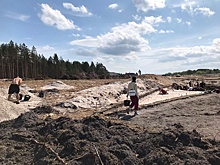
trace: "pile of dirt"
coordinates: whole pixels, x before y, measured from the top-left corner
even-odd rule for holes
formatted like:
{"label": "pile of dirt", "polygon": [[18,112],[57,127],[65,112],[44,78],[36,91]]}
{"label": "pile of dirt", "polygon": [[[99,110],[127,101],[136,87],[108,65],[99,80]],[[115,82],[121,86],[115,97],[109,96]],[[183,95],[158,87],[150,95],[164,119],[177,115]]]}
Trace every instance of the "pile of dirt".
{"label": "pile of dirt", "polygon": [[71,89],[75,87],[66,84],[61,81],[56,81],[54,82],[53,82],[42,87],[42,89]]}
{"label": "pile of dirt", "polygon": [[[131,81],[123,82],[119,81],[117,82],[111,83],[100,86],[97,86],[76,92],[75,93],[76,96],[71,98],[72,99],[65,99],[61,105],[59,101],[58,107],[59,106],[63,107],[63,105],[68,105],[65,107],[73,107],[73,109],[77,109],[84,108],[82,109],[89,108],[87,109],[92,108],[100,109],[112,107],[113,103],[114,104],[122,103],[126,98],[127,90],[128,83]],[[138,87],[138,91],[140,96],[144,95],[150,91],[156,89],[158,89],[157,88],[159,84],[155,82],[145,79],[138,79],[137,81]]]}
{"label": "pile of dirt", "polygon": [[16,104],[12,102],[7,100],[7,98],[4,98],[0,96],[1,114],[0,112],[0,122],[7,120],[10,120],[18,117],[20,114],[28,111],[29,110],[25,108],[21,108],[21,106],[19,106]]}
{"label": "pile of dirt", "polygon": [[42,106],[21,115],[16,119],[0,123],[0,152],[0,162],[3,164],[64,164],[131,164],[203,164],[220,164],[220,142],[213,140],[204,140],[200,134],[195,129],[191,132],[185,131],[182,125],[177,123],[162,131],[157,133],[151,133],[146,130],[142,130],[134,127],[128,126],[116,120],[111,120],[102,116],[96,115],[79,120],[74,120],[68,117],[61,116],[58,112],[51,107],[46,107]]}

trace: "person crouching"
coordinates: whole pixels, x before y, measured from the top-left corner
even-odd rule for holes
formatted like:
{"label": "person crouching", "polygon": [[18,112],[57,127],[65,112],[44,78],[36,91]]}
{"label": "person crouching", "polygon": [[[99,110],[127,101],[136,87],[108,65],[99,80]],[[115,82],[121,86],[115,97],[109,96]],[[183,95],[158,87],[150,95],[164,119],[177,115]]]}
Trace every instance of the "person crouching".
{"label": "person crouching", "polygon": [[20,86],[22,82],[22,79],[18,76],[16,77],[12,80],[12,82],[9,87],[8,94],[8,98],[9,102],[11,99],[11,95],[15,93],[16,95],[16,99],[17,99],[16,103],[19,104],[19,100],[20,98],[19,94],[20,90]]}

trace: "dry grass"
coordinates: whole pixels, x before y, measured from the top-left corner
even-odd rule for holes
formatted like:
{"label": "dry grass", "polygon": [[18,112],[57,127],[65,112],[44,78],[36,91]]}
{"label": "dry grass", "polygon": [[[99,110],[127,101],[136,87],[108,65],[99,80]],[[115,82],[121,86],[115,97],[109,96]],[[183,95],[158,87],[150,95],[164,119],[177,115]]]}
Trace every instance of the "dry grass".
{"label": "dry grass", "polygon": [[[68,85],[73,86],[74,86],[74,89],[71,90],[76,91],[78,91],[89,88],[97,86],[99,86],[111,83],[118,81],[123,81],[125,82],[130,80],[126,79],[93,79],[91,80],[60,80],[63,82]],[[59,80],[51,79],[48,79],[44,80],[23,80],[23,83],[21,84],[25,84],[29,87],[37,90],[44,86],[53,82],[57,81]],[[12,80],[2,80],[4,79],[0,80],[0,86],[2,87],[6,87],[10,85],[11,81]]]}

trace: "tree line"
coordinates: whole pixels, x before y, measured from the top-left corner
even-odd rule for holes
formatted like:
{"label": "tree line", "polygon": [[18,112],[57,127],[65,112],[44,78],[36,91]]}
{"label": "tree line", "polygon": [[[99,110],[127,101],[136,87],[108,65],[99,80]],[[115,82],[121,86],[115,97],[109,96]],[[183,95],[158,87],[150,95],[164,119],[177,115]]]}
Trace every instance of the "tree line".
{"label": "tree line", "polygon": [[1,44],[0,49],[0,79],[8,78],[12,78],[18,75],[19,76],[26,79],[43,79],[48,78],[61,79],[78,79],[107,78],[109,75],[109,73],[105,66],[101,63],[96,63],[95,65],[92,61],[91,63],[85,62],[74,61],[72,62],[68,60],[63,60],[61,56],[60,59],[56,53],[51,57],[47,58],[43,55],[37,54],[37,50],[34,46],[30,49],[24,44],[18,44],[11,41],[6,44]]}
{"label": "tree line", "polygon": [[220,70],[218,69],[198,69],[196,70],[190,70],[179,72],[171,73],[167,73],[164,75],[170,76],[185,75],[198,75],[213,74],[220,74]]}

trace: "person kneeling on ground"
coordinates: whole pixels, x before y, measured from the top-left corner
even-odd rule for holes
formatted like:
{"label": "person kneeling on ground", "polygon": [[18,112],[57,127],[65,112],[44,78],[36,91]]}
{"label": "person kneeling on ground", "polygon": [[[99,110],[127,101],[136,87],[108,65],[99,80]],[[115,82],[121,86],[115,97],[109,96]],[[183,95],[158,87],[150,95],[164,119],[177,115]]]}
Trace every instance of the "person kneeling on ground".
{"label": "person kneeling on ground", "polygon": [[129,112],[134,106],[134,115],[138,115],[137,111],[138,109],[138,105],[139,99],[137,87],[136,81],[136,77],[132,77],[132,81],[128,84],[127,95],[127,97],[130,96],[131,103],[130,105],[127,113],[129,113]]}
{"label": "person kneeling on ground", "polygon": [[8,92],[8,98],[9,102],[11,99],[11,95],[15,93],[16,93],[16,99],[17,99],[16,103],[19,104],[19,100],[20,98],[19,94],[20,90],[20,86],[22,82],[22,80],[18,75],[17,77],[13,79],[11,84],[10,85]]}

